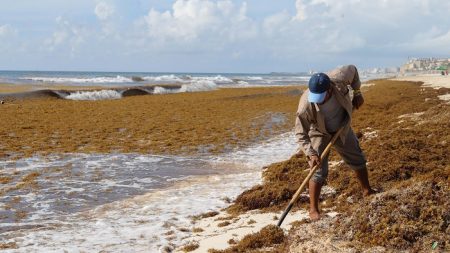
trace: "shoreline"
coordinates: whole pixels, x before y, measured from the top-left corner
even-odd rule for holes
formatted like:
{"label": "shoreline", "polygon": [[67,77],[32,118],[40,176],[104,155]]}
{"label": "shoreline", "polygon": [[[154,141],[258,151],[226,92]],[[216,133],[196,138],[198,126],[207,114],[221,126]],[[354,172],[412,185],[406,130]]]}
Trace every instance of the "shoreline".
{"label": "shoreline", "polygon": [[[8,243],[16,245],[19,250],[46,249],[50,251],[56,249],[96,251],[101,250],[121,251],[124,246],[128,249],[131,247],[138,251],[145,251],[151,248],[153,253],[165,249],[173,249],[189,232],[193,227],[191,216],[204,211],[222,208],[241,191],[260,181],[260,167],[265,164],[289,157],[290,153],[293,149],[293,143],[285,144],[286,135],[282,135],[257,145],[236,151],[225,156],[219,155],[208,159],[204,157],[202,162],[207,162],[218,172],[211,175],[199,175],[185,178],[178,181],[173,181],[171,186],[98,206],[89,210],[55,219],[44,218],[43,222],[36,221],[32,224],[41,224],[34,228],[24,220],[21,230],[11,231],[0,235]],[[30,166],[19,161],[17,171],[11,171],[11,175],[22,172],[18,176],[34,171]],[[68,182],[75,187],[71,182],[81,180],[74,176],[51,180],[63,185]],[[55,178],[43,171],[35,178],[37,183],[46,190],[42,180],[47,177]],[[77,168],[80,163],[69,159],[66,164],[75,167],[75,172],[85,174],[88,172]],[[9,203],[13,210],[20,207],[23,203]],[[104,172],[110,173],[114,172],[106,162]],[[39,188],[31,191],[34,195],[40,195]],[[121,168],[129,174],[134,174],[129,168]],[[103,183],[101,179],[94,179],[92,183]],[[59,166],[66,167],[64,163],[55,161]],[[95,189],[95,194],[100,197],[101,191]],[[136,162],[144,162],[141,157],[137,157]],[[38,167],[49,167],[43,163]],[[181,157],[181,161],[188,159]],[[125,158],[128,163],[133,162]],[[50,236],[52,241],[46,240]],[[284,150],[279,148],[285,146]],[[114,158],[111,162],[118,160]],[[16,225],[21,226],[21,222]],[[134,163],[129,164],[133,167]],[[34,214],[33,219],[37,218]]]}

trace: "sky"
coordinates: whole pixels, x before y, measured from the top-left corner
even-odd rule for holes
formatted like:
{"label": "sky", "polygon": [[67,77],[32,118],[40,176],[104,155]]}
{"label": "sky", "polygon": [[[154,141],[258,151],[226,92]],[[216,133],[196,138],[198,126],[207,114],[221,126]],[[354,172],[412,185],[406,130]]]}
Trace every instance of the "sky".
{"label": "sky", "polygon": [[324,71],[339,65],[350,64],[363,68],[400,66],[411,57],[450,57],[450,1],[439,0],[224,0],[33,0],[0,0],[0,70],[58,70],[81,71],[134,71],[157,72],[217,72],[250,73]]}

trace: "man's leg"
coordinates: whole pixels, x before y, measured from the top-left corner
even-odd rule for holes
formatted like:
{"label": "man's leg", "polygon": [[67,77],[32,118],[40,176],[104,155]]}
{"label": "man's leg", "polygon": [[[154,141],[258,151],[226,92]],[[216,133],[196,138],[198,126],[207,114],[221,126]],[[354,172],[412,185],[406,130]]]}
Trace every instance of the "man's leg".
{"label": "man's leg", "polygon": [[358,139],[351,128],[348,133],[344,145],[340,139],[337,140],[334,146],[336,150],[341,156],[346,164],[347,164],[353,169],[358,180],[363,190],[363,194],[366,196],[374,193],[374,190],[371,188],[368,177],[368,173],[366,165],[366,160],[364,154],[359,145]]}
{"label": "man's leg", "polygon": [[309,182],[309,187],[310,205],[310,209],[309,213],[310,219],[314,221],[320,219],[320,213],[318,205],[319,201],[322,184],[311,180]]}
{"label": "man's leg", "polygon": [[[309,182],[310,209],[309,213],[310,219],[315,221],[320,219],[319,202],[322,185],[325,183],[328,173],[328,155],[321,161],[321,165],[315,172]],[[320,156],[330,140],[328,136],[321,135],[313,136],[310,136],[312,147],[317,151]]]}
{"label": "man's leg", "polygon": [[375,191],[371,188],[368,177],[368,173],[367,168],[362,169],[354,170],[355,174],[363,189],[363,195],[366,196],[370,195],[375,193]]}

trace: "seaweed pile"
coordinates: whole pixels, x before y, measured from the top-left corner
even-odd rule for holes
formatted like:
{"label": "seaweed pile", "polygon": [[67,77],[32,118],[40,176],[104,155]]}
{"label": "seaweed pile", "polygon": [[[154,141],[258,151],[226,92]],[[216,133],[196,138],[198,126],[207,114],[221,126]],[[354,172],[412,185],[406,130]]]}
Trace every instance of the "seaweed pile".
{"label": "seaweed pile", "polygon": [[[373,187],[382,192],[367,198],[363,198],[359,185],[349,168],[341,162],[329,173],[328,184],[337,191],[331,196],[327,196],[321,207],[334,209],[340,213],[339,219],[335,219],[329,233],[363,249],[369,247],[383,247],[387,250],[429,251],[432,246],[435,250],[450,251],[450,168],[449,162],[450,122],[450,106],[436,97],[448,93],[448,89],[438,89],[424,88],[418,83],[378,80],[364,90],[366,105],[355,113],[353,127],[360,139],[361,145],[368,159],[368,167]],[[273,164],[266,168],[263,174],[264,182],[241,194],[228,211],[241,212],[254,209],[271,210],[283,210],[289,200],[306,175],[304,169],[306,165],[305,158],[292,157],[290,160]],[[297,207],[305,208],[308,200],[306,196],[301,198]],[[331,160],[339,161],[341,159],[334,153]]]}
{"label": "seaweed pile", "polygon": [[[260,231],[246,236],[235,245],[227,249],[223,250],[214,250],[214,249],[207,251],[210,253],[229,253],[264,252],[281,252],[279,246],[283,246],[286,238],[282,229],[274,225],[268,225],[260,230]],[[277,248],[279,249],[271,247],[275,245],[279,247]]]}

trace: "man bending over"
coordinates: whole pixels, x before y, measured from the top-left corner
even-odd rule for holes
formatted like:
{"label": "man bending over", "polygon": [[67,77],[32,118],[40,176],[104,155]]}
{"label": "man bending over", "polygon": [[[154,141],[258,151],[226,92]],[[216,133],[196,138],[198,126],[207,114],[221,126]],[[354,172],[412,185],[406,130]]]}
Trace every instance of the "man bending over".
{"label": "man bending over", "polygon": [[[352,112],[353,108],[358,109],[364,102],[360,89],[361,84],[356,66],[349,65],[333,70],[327,74],[321,73],[317,73],[312,76],[309,81],[309,89],[301,96],[297,113],[295,128],[295,132],[300,148],[308,158],[311,169],[316,164],[320,166],[309,182],[310,208],[310,216],[311,220],[316,220],[320,219],[320,214],[318,205],[321,189],[327,178],[328,172],[328,155],[321,160],[319,158],[334,134],[342,127],[344,128],[333,146],[343,159],[354,171],[356,176],[362,187],[364,196],[374,193],[369,183],[365,156],[359,145],[358,140],[351,127]],[[351,100],[348,85],[353,89],[353,100]]]}

